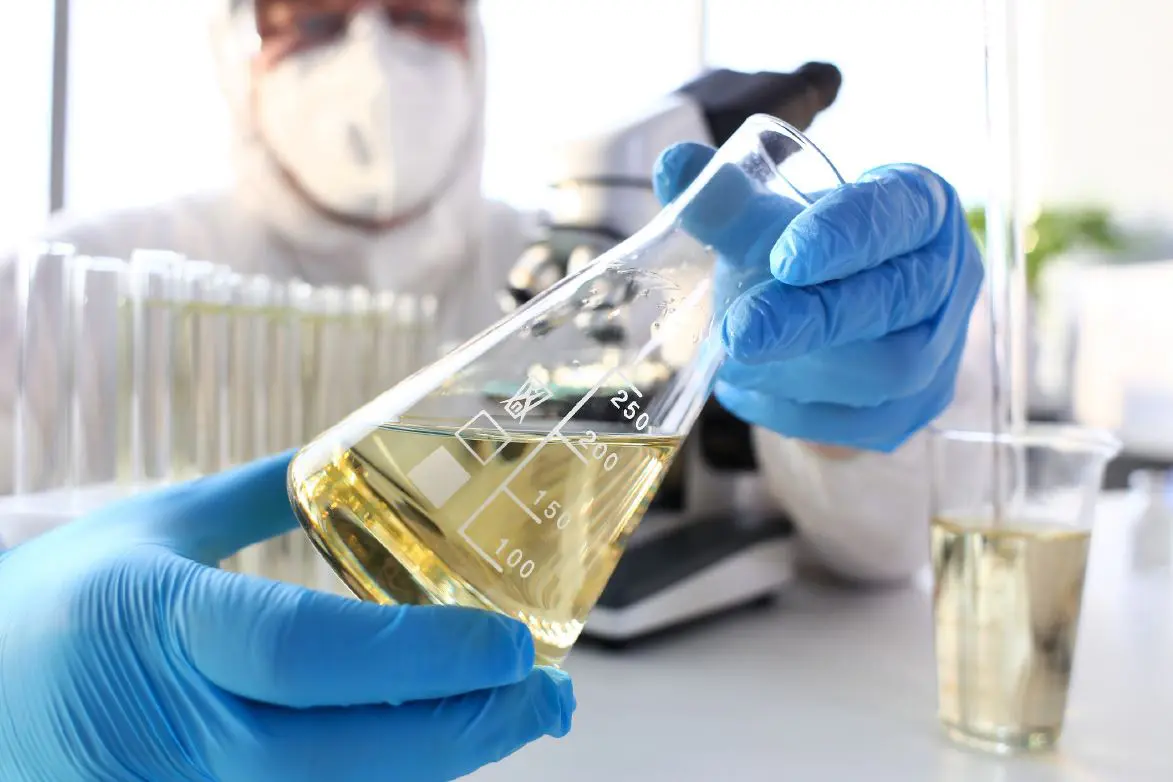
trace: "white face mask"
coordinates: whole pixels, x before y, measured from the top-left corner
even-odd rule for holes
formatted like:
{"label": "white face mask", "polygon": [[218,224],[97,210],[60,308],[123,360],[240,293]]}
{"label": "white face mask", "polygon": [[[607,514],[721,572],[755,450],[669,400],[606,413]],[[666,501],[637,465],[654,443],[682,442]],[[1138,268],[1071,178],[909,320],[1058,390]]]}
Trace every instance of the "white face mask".
{"label": "white face mask", "polygon": [[260,76],[255,88],[258,130],[278,163],[316,203],[334,212],[361,219],[388,220],[420,207],[436,197],[464,162],[477,103],[468,64],[458,53],[393,28],[378,11],[363,11],[355,15],[342,39],[288,58]]}

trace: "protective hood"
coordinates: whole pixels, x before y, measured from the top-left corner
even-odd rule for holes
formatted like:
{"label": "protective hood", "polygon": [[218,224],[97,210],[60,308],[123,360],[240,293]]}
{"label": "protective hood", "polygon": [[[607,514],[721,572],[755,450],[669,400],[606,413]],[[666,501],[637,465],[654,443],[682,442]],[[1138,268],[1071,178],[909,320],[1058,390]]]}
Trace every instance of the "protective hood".
{"label": "protective hood", "polygon": [[[468,7],[469,42],[467,59],[394,29],[381,14],[367,9],[354,14],[344,34],[330,42],[284,57],[271,67],[261,67],[253,3],[216,0],[223,12],[214,15],[212,29],[216,63],[234,127],[233,146],[237,203],[288,245],[300,264],[366,265],[369,285],[403,291],[433,290],[474,254],[483,237],[484,204],[481,193],[484,135],[484,36],[473,2]],[[353,279],[356,270],[349,268],[338,276]]]}

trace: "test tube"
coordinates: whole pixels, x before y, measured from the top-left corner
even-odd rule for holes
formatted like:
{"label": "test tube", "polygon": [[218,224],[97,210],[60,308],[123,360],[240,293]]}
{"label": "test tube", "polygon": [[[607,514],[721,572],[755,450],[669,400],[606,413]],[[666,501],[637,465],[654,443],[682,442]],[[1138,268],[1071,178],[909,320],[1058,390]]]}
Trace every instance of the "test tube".
{"label": "test tube", "polygon": [[141,448],[137,444],[136,413],[134,301],[133,282],[131,278],[129,266],[125,266],[119,292],[119,299],[117,307],[117,356],[116,361],[117,399],[113,417],[116,422],[116,455],[114,461],[115,479],[118,484],[131,484],[142,471],[137,460],[141,457]]}
{"label": "test tube", "polygon": [[345,304],[344,340],[347,348],[342,355],[348,364],[344,373],[351,381],[336,387],[340,395],[339,404],[345,404],[347,413],[356,410],[377,395],[377,372],[376,368],[377,324],[375,319],[373,298],[369,290],[360,286],[354,286],[346,293]]}
{"label": "test tube", "polygon": [[[226,299],[225,322],[227,340],[225,357],[226,369],[226,382],[223,388],[223,405],[221,409],[221,424],[225,437],[220,447],[221,470],[227,470],[249,459],[250,432],[248,410],[248,386],[249,370],[247,359],[250,339],[247,277],[234,273],[225,278]],[[223,569],[241,573],[257,574],[257,546],[253,545],[242,549],[220,563]]]}
{"label": "test tube", "polygon": [[313,296],[313,287],[301,280],[292,280],[286,284],[285,301],[289,334],[288,348],[291,354],[288,367],[289,375],[287,379],[288,387],[286,398],[289,406],[285,413],[288,422],[291,447],[303,445],[312,434],[306,427],[306,408],[307,404],[305,379],[312,334],[306,327],[305,320],[310,308]]}
{"label": "test tube", "polygon": [[174,432],[173,421],[173,384],[175,376],[175,341],[177,304],[180,299],[182,256],[152,251],[139,251],[131,255],[128,274],[132,348],[131,362],[132,380],[130,477],[132,481],[170,480],[173,476],[172,461]]}
{"label": "test tube", "polygon": [[274,294],[274,281],[259,275],[234,276],[229,316],[229,374],[228,393],[229,465],[240,465],[265,456],[268,450],[266,403],[268,379],[264,375],[266,353],[268,349],[267,316]]}
{"label": "test tube", "polygon": [[[303,281],[295,280],[286,285],[286,303],[289,315],[291,364],[287,367],[291,380],[283,396],[289,404],[288,415],[292,445],[300,446],[319,431],[327,414],[325,388],[320,368],[327,359],[321,347],[331,332],[326,323],[336,305],[334,292],[317,290]],[[310,588],[352,596],[302,531],[296,529],[278,543],[274,541],[275,553],[263,552],[257,566],[263,569],[272,567],[272,562],[283,554],[288,559],[288,567],[279,573],[281,577]]]}
{"label": "test tube", "polygon": [[420,327],[418,331],[418,342],[420,351],[416,358],[416,364],[411,371],[413,372],[436,361],[439,357],[439,345],[441,332],[438,327],[439,307],[439,298],[431,293],[420,297]]}
{"label": "test tube", "polygon": [[224,327],[226,340],[222,360],[225,374],[220,389],[220,417],[218,429],[223,436],[219,445],[219,461],[218,470],[226,470],[236,466],[239,456],[238,439],[234,430],[243,414],[237,407],[239,394],[237,380],[233,375],[236,368],[237,342],[244,330],[239,321],[242,295],[241,288],[245,279],[242,275],[233,272],[225,275],[223,282],[224,298]]}
{"label": "test tube", "polygon": [[375,373],[375,397],[393,386],[400,378],[395,366],[394,351],[396,308],[396,295],[390,291],[376,293],[372,298],[372,316],[375,322],[372,363]]}
{"label": "test tube", "polygon": [[348,382],[344,374],[344,359],[347,349],[344,339],[345,332],[343,327],[344,297],[340,288],[326,286],[314,288],[301,318],[301,330],[303,341],[302,385],[305,416],[303,426],[308,437],[314,437],[350,412],[338,403],[337,387]]}
{"label": "test tube", "polygon": [[73,433],[70,466],[70,482],[74,485],[117,482],[129,444],[129,407],[125,402],[125,378],[129,352],[124,313],[129,281],[127,263],[120,259],[101,257],[77,257],[73,267],[71,284],[74,374],[71,404],[71,429]]}
{"label": "test tube", "polygon": [[404,353],[402,377],[406,377],[434,360],[432,347],[437,335],[435,321],[438,309],[438,303],[435,296],[428,295],[407,297],[400,297],[401,307]]}
{"label": "test tube", "polygon": [[291,284],[275,284],[263,319],[269,347],[264,356],[265,365],[263,374],[267,381],[265,385],[268,395],[265,407],[267,440],[266,452],[276,453],[299,443],[300,436],[297,411],[300,394],[300,352],[294,300],[295,290]]}
{"label": "test tube", "polygon": [[301,402],[299,428],[307,441],[313,438],[316,431],[316,420],[313,410],[316,400],[314,394],[315,372],[318,350],[317,346],[318,334],[314,309],[317,302],[314,288],[307,284],[296,292],[296,320],[298,335],[298,341],[301,357],[299,379],[299,395]]}
{"label": "test tube", "polygon": [[[267,277],[259,275],[235,276],[232,281],[229,314],[228,402],[229,464],[238,465],[261,458],[275,451],[274,443],[284,432],[272,430],[275,422],[280,430],[280,416],[274,416],[274,387],[282,384],[279,352],[284,346],[277,341],[283,334],[279,327],[287,303],[286,287]],[[224,568],[283,581],[295,581],[301,564],[292,550],[297,541],[291,538],[294,533],[287,533],[281,537],[255,544],[242,550],[224,563]]]}
{"label": "test tube", "polygon": [[226,394],[228,379],[228,308],[230,271],[225,267],[207,262],[188,262],[182,269],[183,301],[178,308],[179,324],[176,347],[177,362],[173,401],[176,408],[173,442],[176,479],[183,479],[214,473],[223,465],[224,441],[227,435]]}
{"label": "test tube", "polygon": [[415,334],[415,323],[417,319],[418,300],[416,296],[404,295],[398,295],[396,301],[396,316],[394,324],[395,334],[393,359],[396,366],[396,376],[401,379],[413,372],[417,361],[416,356],[417,350]]}
{"label": "test tube", "polygon": [[[237,423],[233,406],[235,399],[232,376],[234,345],[237,334],[236,320],[239,292],[243,277],[235,273],[226,273],[223,278],[225,344],[221,360],[225,372],[219,387],[219,415],[216,429],[221,435],[218,450],[218,471],[233,467],[233,438],[232,427]],[[243,549],[220,562],[221,569],[242,573],[248,572],[247,549]]]}
{"label": "test tube", "polygon": [[323,322],[322,363],[323,374],[318,387],[325,400],[323,408],[325,419],[320,422],[318,432],[322,431],[353,412],[356,406],[354,401],[361,396],[362,375],[358,368],[360,353],[353,343],[354,331],[352,303],[349,289],[326,287],[321,290],[329,313]]}
{"label": "test tube", "polygon": [[[282,390],[272,392],[289,407],[285,411],[289,424],[289,434],[295,445],[300,445],[335,421],[337,403],[336,382],[346,380],[348,350],[345,341],[346,318],[352,308],[344,291],[336,288],[316,288],[296,279],[284,286],[284,304],[288,317],[288,353],[291,357],[288,364],[276,371],[290,380]],[[345,589],[302,531],[297,530],[246,550],[233,565],[245,571],[314,588],[345,593]]]}
{"label": "test tube", "polygon": [[14,333],[16,345],[15,396],[13,403],[12,488],[15,493],[27,493],[68,485],[71,462],[71,412],[74,363],[72,357],[73,341],[71,295],[71,272],[76,250],[68,244],[39,243],[18,251],[14,271]]}
{"label": "test tube", "polygon": [[168,300],[170,315],[170,364],[171,376],[167,385],[168,398],[167,406],[170,423],[168,465],[168,478],[175,480],[189,480],[196,477],[195,432],[195,313],[192,304],[192,289],[195,285],[194,274],[196,265],[182,262],[173,269]]}

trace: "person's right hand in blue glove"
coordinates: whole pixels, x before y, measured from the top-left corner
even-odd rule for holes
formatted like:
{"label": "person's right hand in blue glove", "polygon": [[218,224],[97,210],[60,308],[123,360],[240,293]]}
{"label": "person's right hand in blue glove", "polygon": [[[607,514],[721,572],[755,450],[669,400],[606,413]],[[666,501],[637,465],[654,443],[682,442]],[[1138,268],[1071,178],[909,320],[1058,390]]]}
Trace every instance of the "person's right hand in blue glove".
{"label": "person's right hand in blue glove", "polygon": [[[716,383],[716,396],[725,407],[742,419],[796,440],[863,451],[892,452],[943,412],[953,399],[971,315],[983,284],[984,266],[956,191],[942,177],[918,165],[892,165],[869,171],[860,180],[829,191],[808,208],[768,190],[731,165],[720,169],[684,208],[681,217],[684,229],[720,254],[715,283],[722,341],[728,356]],[[712,147],[688,143],[668,148],[660,157],[655,174],[656,193],[664,204],[681,194],[715,156]]]}
{"label": "person's right hand in blue glove", "polygon": [[0,554],[0,778],[6,782],[196,782],[451,780],[503,758],[544,735],[564,736],[575,705],[569,678],[560,672],[534,667],[533,640],[524,625],[497,614],[449,607],[386,607],[209,568],[242,547],[290,529],[295,524],[285,494],[287,455],[123,502]]}

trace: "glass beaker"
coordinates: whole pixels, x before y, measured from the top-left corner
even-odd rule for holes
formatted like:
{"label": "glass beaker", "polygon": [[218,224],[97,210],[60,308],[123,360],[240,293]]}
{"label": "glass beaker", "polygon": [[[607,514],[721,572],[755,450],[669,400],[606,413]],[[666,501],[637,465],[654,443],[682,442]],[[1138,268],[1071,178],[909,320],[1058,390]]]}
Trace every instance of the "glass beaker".
{"label": "glass beaker", "polygon": [[[399,383],[306,446],[290,464],[290,496],[302,524],[323,555],[358,597],[381,602],[454,604],[499,611],[525,622],[534,636],[538,663],[558,665],[570,650],[678,448],[706,400],[723,354],[715,316],[731,299],[712,301],[715,252],[743,252],[751,244],[764,246],[761,264],[785,222],[814,201],[818,192],[843,183],[835,169],[797,130],[773,118],[757,115],[735,133],[681,195],[641,231],[443,357]],[[772,236],[762,236],[763,207],[772,210]]]}
{"label": "glass beaker", "polygon": [[940,431],[931,436],[932,461],[931,538],[935,647],[937,665],[939,717],[949,737],[965,745],[999,753],[1050,748],[1062,731],[1075,648],[1095,511],[1106,464],[1119,450],[1119,443],[1107,433],[1082,428],[1039,425],[1016,432]]}

